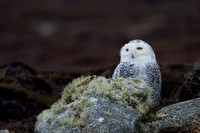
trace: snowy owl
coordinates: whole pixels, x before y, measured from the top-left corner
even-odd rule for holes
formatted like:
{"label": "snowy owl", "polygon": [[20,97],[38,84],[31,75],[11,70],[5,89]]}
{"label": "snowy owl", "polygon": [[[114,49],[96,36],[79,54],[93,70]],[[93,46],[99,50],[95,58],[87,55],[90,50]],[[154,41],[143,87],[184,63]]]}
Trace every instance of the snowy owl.
{"label": "snowy owl", "polygon": [[155,55],[153,50],[150,45],[145,42],[141,40],[133,40],[128,43],[124,45],[121,49],[120,54],[121,60],[120,58],[120,63],[116,68],[113,74],[112,78],[121,77],[126,78],[130,77],[134,77],[144,81],[144,82],[148,83],[150,87],[152,90],[152,105],[154,106],[159,104],[161,92],[161,74],[158,63],[157,63]]}

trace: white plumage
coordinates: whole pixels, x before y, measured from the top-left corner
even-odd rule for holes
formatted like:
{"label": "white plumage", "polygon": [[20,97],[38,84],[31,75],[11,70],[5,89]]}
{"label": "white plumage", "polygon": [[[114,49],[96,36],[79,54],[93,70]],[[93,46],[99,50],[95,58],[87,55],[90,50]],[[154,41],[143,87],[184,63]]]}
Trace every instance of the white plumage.
{"label": "white plumage", "polygon": [[122,48],[120,52],[120,58],[121,56],[120,63],[116,68],[113,74],[113,78],[120,77],[126,78],[130,77],[134,77],[144,81],[147,83],[148,83],[152,90],[152,105],[158,105],[160,100],[161,90],[161,74],[158,63],[157,63],[155,55],[153,50],[150,45],[145,42],[141,40],[133,40],[126,44],[122,47]]}

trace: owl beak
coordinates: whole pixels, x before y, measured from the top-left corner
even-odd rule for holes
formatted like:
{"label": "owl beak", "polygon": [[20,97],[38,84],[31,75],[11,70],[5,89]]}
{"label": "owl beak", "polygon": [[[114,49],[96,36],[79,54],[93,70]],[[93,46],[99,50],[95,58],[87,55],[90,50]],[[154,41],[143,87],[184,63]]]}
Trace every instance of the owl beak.
{"label": "owl beak", "polygon": [[132,53],[132,57],[134,60],[134,55]]}

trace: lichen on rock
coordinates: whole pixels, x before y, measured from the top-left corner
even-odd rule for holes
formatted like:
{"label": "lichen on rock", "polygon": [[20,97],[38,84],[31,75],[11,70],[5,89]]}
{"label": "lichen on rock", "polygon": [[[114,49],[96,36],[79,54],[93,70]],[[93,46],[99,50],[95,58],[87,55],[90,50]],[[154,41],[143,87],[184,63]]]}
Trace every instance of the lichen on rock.
{"label": "lichen on rock", "polygon": [[182,102],[181,102],[167,106],[162,108],[156,112],[156,117],[158,118],[159,116],[159,119],[155,120],[151,122],[143,123],[140,123],[140,127],[141,125],[145,128],[142,129],[142,132],[147,133],[151,133],[153,132],[158,133],[161,129],[172,128],[172,127],[177,128],[183,126],[185,126],[191,124],[195,124],[200,122],[200,98],[199,98],[191,100]]}
{"label": "lichen on rock", "polygon": [[[151,91],[147,84],[137,79],[133,78],[125,78],[107,79],[103,77],[89,76],[87,77],[81,77],[72,81],[64,90],[61,98],[59,101],[52,105],[50,109],[44,111],[38,116],[35,130],[38,132],[43,132],[46,126],[55,127],[59,127],[64,130],[68,127],[75,130],[77,126],[77,132],[81,130],[83,131],[86,130],[82,127],[86,127],[93,122],[95,116],[103,116],[107,122],[110,119],[117,121],[117,115],[123,115],[124,119],[121,121],[128,121],[134,119],[132,123],[136,123],[136,118],[141,116],[147,112],[151,103]],[[117,112],[112,109],[116,106],[121,109]],[[121,112],[127,112],[124,114],[117,114]],[[101,103],[96,101],[103,101],[106,103]],[[112,103],[114,107],[109,107]],[[103,107],[103,104],[108,105]],[[125,109],[127,111],[121,111]],[[95,95],[93,97],[90,95]],[[94,109],[96,111],[96,115],[95,113]],[[132,115],[130,114],[132,111]],[[108,118],[113,117],[115,118]]]}

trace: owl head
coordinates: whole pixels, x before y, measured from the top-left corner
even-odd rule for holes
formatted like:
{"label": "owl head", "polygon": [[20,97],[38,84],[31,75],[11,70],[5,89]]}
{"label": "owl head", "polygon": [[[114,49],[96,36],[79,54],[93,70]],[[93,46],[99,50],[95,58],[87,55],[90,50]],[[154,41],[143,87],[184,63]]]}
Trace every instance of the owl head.
{"label": "owl head", "polygon": [[141,40],[133,40],[123,46],[120,52],[121,61],[127,62],[135,60],[151,59],[156,60],[156,58],[153,50],[149,44]]}

